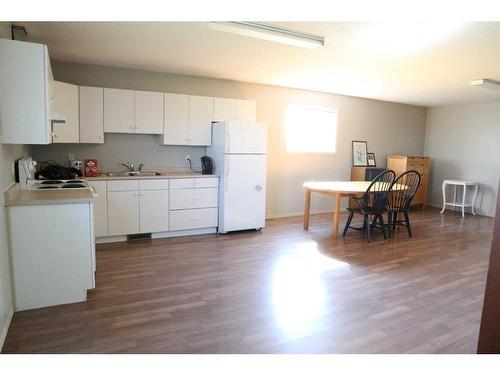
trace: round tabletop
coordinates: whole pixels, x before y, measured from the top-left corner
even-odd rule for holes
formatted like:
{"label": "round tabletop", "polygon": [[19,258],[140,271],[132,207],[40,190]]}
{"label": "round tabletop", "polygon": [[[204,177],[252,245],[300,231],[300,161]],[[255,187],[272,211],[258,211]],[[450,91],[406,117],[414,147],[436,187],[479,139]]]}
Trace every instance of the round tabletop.
{"label": "round tabletop", "polygon": [[[329,193],[344,193],[348,194],[365,193],[372,181],[325,181],[319,182],[313,181],[309,181],[302,184],[304,188],[312,191]],[[403,190],[407,189],[407,186],[398,184],[397,186],[393,186],[393,190]]]}
{"label": "round tabletop", "polygon": [[330,192],[353,193],[362,193],[366,191],[369,186],[371,182],[369,181],[325,181],[321,182],[309,181],[303,184],[304,188],[316,191]]}
{"label": "round tabletop", "polygon": [[461,180],[451,179],[447,179],[442,182],[444,183],[452,185],[475,185],[478,183],[474,181]]}

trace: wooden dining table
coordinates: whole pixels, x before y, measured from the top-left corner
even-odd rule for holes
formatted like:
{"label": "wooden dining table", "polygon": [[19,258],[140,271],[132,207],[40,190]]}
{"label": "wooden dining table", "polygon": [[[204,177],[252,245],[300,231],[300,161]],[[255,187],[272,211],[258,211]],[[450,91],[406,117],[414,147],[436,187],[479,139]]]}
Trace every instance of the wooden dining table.
{"label": "wooden dining table", "polygon": [[[309,227],[310,205],[312,192],[329,195],[334,197],[334,205],[332,226],[333,240],[338,238],[341,198],[357,196],[363,194],[368,188],[372,181],[328,181],[318,182],[310,181],[304,183],[303,186],[305,193],[304,222],[304,229],[308,231]],[[403,190],[408,188],[407,186],[398,184],[392,187],[393,190]]]}

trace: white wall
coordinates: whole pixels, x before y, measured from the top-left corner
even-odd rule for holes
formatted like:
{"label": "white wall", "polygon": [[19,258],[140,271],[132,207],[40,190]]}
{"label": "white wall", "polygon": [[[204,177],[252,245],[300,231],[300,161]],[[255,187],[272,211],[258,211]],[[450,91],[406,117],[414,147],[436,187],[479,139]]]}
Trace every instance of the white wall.
{"label": "white wall", "polygon": [[441,184],[444,179],[462,179],[480,182],[480,188],[476,206],[476,212],[483,215],[494,216],[500,169],[500,102],[429,108],[427,114],[425,149],[425,154],[432,158],[429,204],[435,206],[442,206]]}
{"label": "white wall", "polygon": [[[13,167],[14,161],[20,157],[26,152],[25,147],[17,145],[2,145],[0,137],[0,349],[3,342],[3,335],[7,327],[6,324],[11,314],[13,305],[11,287],[10,267],[8,245],[6,230],[4,199],[3,191],[14,182],[14,176]],[[0,38],[10,38],[10,23],[0,22]]]}
{"label": "white wall", "polygon": [[[375,152],[379,166],[385,166],[388,153],[419,155],[423,154],[426,108],[353,97],[249,83],[101,66],[78,64],[53,61],[52,67],[55,79],[75,84],[180,93],[257,100],[257,120],[269,125],[267,216],[275,216],[302,213],[304,201],[302,183],[306,180],[350,179],[351,143],[352,139],[368,141],[369,152]],[[189,152],[194,160],[206,151],[201,147],[159,146],[155,137],[140,135],[113,135],[107,134],[104,145],[61,145],[37,146],[32,148],[33,157],[40,159],[52,158],[61,161],[67,160],[67,153],[74,150],[76,158],[97,157],[101,165],[127,161],[153,163],[157,161],[167,166],[184,166],[184,153]],[[301,103],[318,106],[329,106],[338,109],[338,151],[336,155],[290,155],[285,152],[284,119],[288,103]],[[329,210],[333,204],[330,198],[320,196],[313,198],[312,211]]]}

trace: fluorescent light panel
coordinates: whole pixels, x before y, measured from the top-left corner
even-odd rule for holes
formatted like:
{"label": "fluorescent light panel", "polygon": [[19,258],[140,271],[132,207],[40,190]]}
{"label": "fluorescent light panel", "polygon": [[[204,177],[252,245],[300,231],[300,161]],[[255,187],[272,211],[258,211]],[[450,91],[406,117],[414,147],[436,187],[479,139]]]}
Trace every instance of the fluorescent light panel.
{"label": "fluorescent light panel", "polygon": [[475,80],[471,80],[470,85],[471,83],[471,86],[483,87],[485,88],[496,89],[500,90],[500,82],[490,79],[477,79]]}
{"label": "fluorescent light panel", "polygon": [[249,22],[240,22],[232,21],[230,22],[211,22],[206,25],[209,29],[250,37],[256,38],[279,43],[306,48],[316,48],[324,46],[325,38],[318,36],[290,30],[283,29],[261,23]]}

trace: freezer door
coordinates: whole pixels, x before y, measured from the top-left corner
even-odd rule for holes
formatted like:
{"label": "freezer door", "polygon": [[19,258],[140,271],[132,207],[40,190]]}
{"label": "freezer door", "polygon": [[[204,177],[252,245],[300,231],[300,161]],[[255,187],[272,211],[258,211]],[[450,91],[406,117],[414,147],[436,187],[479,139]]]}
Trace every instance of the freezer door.
{"label": "freezer door", "polygon": [[256,123],[228,122],[226,124],[226,146],[225,153],[265,154],[267,151],[267,128],[264,124]]}
{"label": "freezer door", "polygon": [[219,232],[224,232],[248,229],[257,229],[265,226],[266,181],[266,155],[225,155],[225,167],[224,186],[220,186],[219,189],[224,189],[222,215],[220,222]]}

